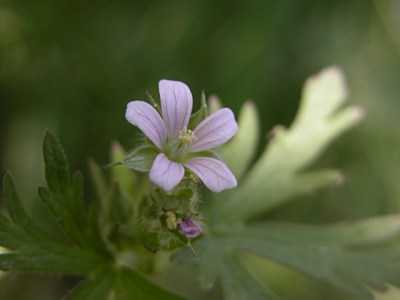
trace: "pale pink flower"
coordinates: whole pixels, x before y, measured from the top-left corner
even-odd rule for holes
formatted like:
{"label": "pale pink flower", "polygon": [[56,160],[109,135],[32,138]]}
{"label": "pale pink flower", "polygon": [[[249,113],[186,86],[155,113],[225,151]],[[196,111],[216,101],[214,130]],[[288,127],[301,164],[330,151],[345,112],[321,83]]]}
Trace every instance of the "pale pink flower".
{"label": "pale pink flower", "polygon": [[148,103],[140,100],[130,102],[127,106],[126,119],[132,124],[138,127],[152,142],[160,151],[154,161],[149,174],[151,181],[160,186],[166,191],[170,191],[182,181],[186,168],[193,172],[212,191],[217,192],[236,187],[237,182],[233,174],[223,162],[214,158],[202,156],[196,157],[187,154],[206,151],[223,144],[234,136],[238,128],[233,112],[227,108],[221,109],[207,117],[192,131],[187,128],[191,116],[193,101],[191,92],[187,85],[179,81],[161,80],[159,86],[162,116]]}

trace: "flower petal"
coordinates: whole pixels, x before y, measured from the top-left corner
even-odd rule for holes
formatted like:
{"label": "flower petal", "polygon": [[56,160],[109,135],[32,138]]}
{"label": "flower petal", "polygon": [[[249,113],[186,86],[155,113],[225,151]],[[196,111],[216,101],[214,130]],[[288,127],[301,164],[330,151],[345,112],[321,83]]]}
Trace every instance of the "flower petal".
{"label": "flower petal", "polygon": [[238,127],[233,112],[227,108],[223,108],[214,113],[208,117],[198,125],[194,131],[194,133],[197,139],[191,144],[190,151],[193,152],[198,152],[208,150],[220,145],[224,143],[230,139],[237,133]]}
{"label": "flower petal", "polygon": [[223,190],[233,188],[237,186],[237,182],[235,177],[233,174],[224,163],[216,159],[205,157],[197,157],[189,160],[184,165],[199,177],[202,182],[207,186],[207,188],[214,192],[219,192]]}
{"label": "flower petal", "polygon": [[164,124],[160,116],[156,110],[149,104],[143,101],[133,101],[128,103],[126,112],[125,116],[128,121],[132,124],[140,129],[160,150],[165,142],[166,137]]}
{"label": "flower petal", "polygon": [[159,90],[161,101],[163,119],[166,129],[167,136],[178,136],[180,131],[187,126],[189,121],[192,110],[193,102],[192,95],[190,90],[187,85],[179,81],[161,80],[159,83]]}
{"label": "flower petal", "polygon": [[150,171],[149,176],[151,181],[160,186],[166,191],[172,190],[182,179],[184,175],[184,169],[182,165],[178,163],[170,161],[166,155],[161,152],[156,158]]}

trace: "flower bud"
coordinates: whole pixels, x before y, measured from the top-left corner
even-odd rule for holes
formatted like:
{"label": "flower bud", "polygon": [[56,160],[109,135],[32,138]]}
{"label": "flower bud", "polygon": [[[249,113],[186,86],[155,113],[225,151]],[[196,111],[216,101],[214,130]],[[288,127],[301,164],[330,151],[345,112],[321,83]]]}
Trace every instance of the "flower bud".
{"label": "flower bud", "polygon": [[195,221],[189,217],[186,217],[179,225],[179,230],[181,234],[190,239],[193,239],[197,237],[202,233],[202,229],[200,225]]}

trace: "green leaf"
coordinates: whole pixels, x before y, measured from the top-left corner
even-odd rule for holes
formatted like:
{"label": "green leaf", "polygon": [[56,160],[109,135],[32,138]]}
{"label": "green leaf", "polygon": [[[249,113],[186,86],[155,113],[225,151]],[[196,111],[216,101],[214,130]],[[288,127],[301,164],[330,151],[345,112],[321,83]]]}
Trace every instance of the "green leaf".
{"label": "green leaf", "polygon": [[220,275],[219,273],[223,266],[225,254],[223,245],[221,245],[217,237],[209,236],[197,241],[193,244],[197,255],[195,257],[189,248],[185,248],[176,252],[171,256],[171,260],[180,264],[195,264],[198,268],[198,277],[202,288],[209,289],[213,286],[215,281]]}
{"label": "green leaf", "polygon": [[39,191],[40,197],[53,214],[60,225],[64,230],[68,237],[81,245],[87,245],[89,241],[83,230],[88,229],[85,209],[82,194],[83,179],[81,175],[76,174],[73,179],[70,176],[68,163],[63,148],[55,135],[47,131],[44,139],[43,148],[45,163],[46,177],[49,189],[41,188]]}
{"label": "green leaf", "polygon": [[247,299],[262,300],[269,300],[282,299],[276,295],[258,282],[255,277],[251,275],[247,269],[233,256],[226,256],[225,259],[226,260],[224,266],[221,271],[221,280],[224,293],[226,299],[235,300]]}
{"label": "green leaf", "polygon": [[[97,267],[96,263],[83,261],[82,257],[74,258],[61,255],[56,255],[43,251],[39,251],[33,255],[24,255],[20,253],[8,253],[0,255],[0,269],[4,271],[9,271],[16,270],[26,272],[57,273],[70,274],[85,274]],[[75,254],[80,255],[80,251]]]}
{"label": "green leaf", "polygon": [[137,171],[146,172],[150,171],[151,168],[155,159],[158,154],[158,153],[157,149],[151,146],[143,146],[135,149],[129,153],[125,159],[121,161],[122,165],[123,165],[129,168]]}
{"label": "green leaf", "polygon": [[54,134],[49,131],[46,131],[43,146],[43,152],[45,163],[45,167],[46,179],[50,190],[54,193],[58,194],[67,195],[70,184],[70,174],[68,162],[64,151],[58,139]]}
{"label": "green leaf", "polygon": [[[387,216],[377,217],[356,221],[341,222],[331,225],[311,225],[283,223],[264,223],[252,224],[252,234],[258,234],[262,236],[267,236],[271,239],[278,239],[287,242],[294,243],[335,244],[333,245],[359,246],[377,243],[383,243],[394,239],[400,235],[400,215],[389,215]],[[286,233],[291,232],[291,234]]]}
{"label": "green leaf", "polygon": [[84,281],[77,286],[71,293],[66,296],[64,300],[89,300],[94,299],[99,300],[103,299],[128,300],[132,299],[155,300],[161,299],[166,300],[182,300],[184,299],[167,291],[157,286],[135,271],[127,268],[106,267],[98,270],[92,274]]}
{"label": "green leaf", "polygon": [[[230,199],[236,195],[236,202],[230,201],[223,202],[223,200],[215,204],[219,207],[209,212],[215,222],[229,222],[235,222],[239,220],[238,214],[240,214],[240,218],[248,219],[264,210],[271,208],[281,203],[282,199],[288,199],[298,195],[309,194],[324,187],[331,186],[336,186],[343,181],[343,175],[339,172],[335,170],[322,170],[318,171],[311,171],[305,172],[301,175],[287,174],[268,174],[267,179],[263,185],[263,189],[256,189],[248,199],[250,203],[253,198],[261,199],[266,197],[265,201],[255,201],[249,205],[243,205],[238,201],[246,196],[241,194],[242,190],[238,190],[236,194],[234,191],[228,191],[218,196],[218,198]],[[232,211],[221,218],[220,210],[229,210],[228,205],[235,205],[241,208],[240,211],[232,208]],[[266,189],[270,192],[268,194],[264,193]]]}
{"label": "green leaf", "polygon": [[26,214],[21,202],[20,201],[18,193],[13,179],[10,173],[7,172],[4,177],[3,182],[3,191],[4,199],[6,203],[7,207],[7,211],[8,211],[12,221],[20,225],[21,227],[29,229],[31,224],[27,215]]}
{"label": "green leaf", "polygon": [[[14,228],[18,228],[24,231],[22,238],[24,238],[29,242],[33,241],[38,241],[42,242],[44,247],[55,250],[60,250],[58,243],[47,242],[49,241],[53,241],[53,237],[48,234],[44,232],[33,223],[23,207],[16,189],[14,181],[11,175],[8,172],[3,179],[3,187],[4,199],[6,203],[9,214],[13,223],[14,223],[18,226]],[[11,225],[7,228],[10,229]],[[14,233],[12,231],[8,233]]]}
{"label": "green leaf", "polygon": [[105,212],[107,216],[110,221],[110,224],[122,224],[128,221],[132,217],[133,209],[132,205],[133,205],[132,201],[128,202],[126,198],[122,194],[120,188],[118,184],[114,184],[110,195],[109,200],[108,206]]}
{"label": "green leaf", "polygon": [[239,180],[247,169],[255,154],[257,147],[260,132],[259,125],[259,120],[256,108],[253,102],[247,101],[242,107],[238,118],[239,130],[233,139],[227,144],[221,147],[220,151],[224,161],[235,175],[238,180]]}
{"label": "green leaf", "polygon": [[79,248],[51,235],[40,228],[33,222],[24,209],[20,200],[13,180],[10,174],[7,173],[3,182],[3,189],[4,197],[11,220],[1,217],[0,220],[0,242],[4,247],[9,247],[15,252],[0,255],[0,268],[4,270],[14,270],[38,272],[44,272],[85,273],[95,268],[97,264],[104,263],[106,258],[89,249]]}
{"label": "green leaf", "polygon": [[94,273],[88,276],[88,278],[83,281],[74,288],[63,300],[105,300],[114,299],[110,297],[114,292],[113,288],[117,279],[111,271],[107,268],[103,268],[98,270]]}
{"label": "green leaf", "polygon": [[264,152],[235,190],[221,193],[216,197],[224,198],[224,201],[215,201],[215,207],[210,211],[217,211],[220,217],[217,222],[240,222],[258,215],[286,201],[300,192],[306,191],[311,192],[324,186],[340,181],[341,176],[337,171],[323,170],[316,173],[304,170],[319,157],[322,152],[336,137],[362,120],[362,110],[357,107],[340,108],[345,101],[346,91],[343,75],[337,67],[332,67],[324,70],[307,81],[304,87],[300,110],[289,130],[278,125],[272,132],[270,143]]}
{"label": "green leaf", "polygon": [[400,270],[395,271],[394,265],[399,258],[399,255],[384,253],[361,253],[347,249],[342,246],[337,246],[313,243],[289,243],[283,240],[276,240],[270,239],[268,235],[261,236],[253,233],[249,229],[241,233],[244,235],[229,238],[225,241],[243,251],[249,252],[280,263],[317,279],[323,280],[352,295],[364,299],[372,299],[370,291],[364,287],[367,285],[374,288],[385,289],[385,280],[397,280],[393,275],[400,276]]}
{"label": "green leaf", "polygon": [[[89,229],[86,210],[84,200],[84,190],[83,192],[84,181],[82,173],[79,171],[77,171],[72,178],[71,185],[70,190],[71,188],[71,194],[66,200],[72,216],[73,216],[74,221],[81,230]],[[86,234],[90,234],[89,232]]]}
{"label": "green leaf", "polygon": [[94,249],[106,257],[108,253],[98,231],[89,224],[83,197],[83,178],[80,172],[75,173],[71,179],[68,163],[62,146],[55,135],[47,131],[44,139],[43,146],[44,156],[45,162],[46,178],[48,182],[49,189],[43,188],[39,188],[39,196],[52,213],[58,223],[65,233],[68,238],[81,247]]}
{"label": "green leaf", "polygon": [[196,242],[193,246],[197,254],[195,257],[189,249],[184,249],[177,252],[172,256],[172,260],[181,264],[194,264],[198,267],[199,273],[199,281],[204,289],[210,289],[217,278],[220,280],[224,293],[224,299],[266,299],[279,299],[279,297],[273,293],[266,287],[262,286],[245,268],[236,258],[232,248],[226,244],[220,238],[209,236]]}
{"label": "green leaf", "polygon": [[150,281],[146,278],[135,271],[127,268],[123,268],[119,274],[119,280],[122,287],[129,299],[157,300],[159,299],[168,300],[183,300],[183,298],[165,290],[159,287]]}
{"label": "green leaf", "polygon": [[[387,283],[400,284],[400,270],[398,263],[400,256],[396,245],[391,244],[400,236],[400,223],[398,215],[371,219],[355,222],[340,223],[333,225],[317,226],[290,224],[278,224],[260,223],[247,227],[229,227],[195,242],[193,246],[198,256],[194,257],[189,249],[184,249],[177,252],[172,256],[173,262],[195,264],[198,268],[200,281],[204,287],[210,287],[217,278],[221,281],[227,299],[234,299],[235,295],[246,295],[250,286],[256,283],[252,276],[257,276],[247,272],[239,262],[246,264],[246,259],[237,260],[236,255],[243,253],[252,254],[281,264],[317,280],[321,280],[358,299],[373,299],[370,289],[384,290]],[[231,286],[232,281],[241,283],[236,288]],[[273,293],[268,297],[274,297]]]}
{"label": "green leaf", "polygon": [[27,246],[33,244],[34,241],[30,235],[18,226],[14,224],[4,217],[0,215],[0,246],[13,250],[18,249],[22,249]]}

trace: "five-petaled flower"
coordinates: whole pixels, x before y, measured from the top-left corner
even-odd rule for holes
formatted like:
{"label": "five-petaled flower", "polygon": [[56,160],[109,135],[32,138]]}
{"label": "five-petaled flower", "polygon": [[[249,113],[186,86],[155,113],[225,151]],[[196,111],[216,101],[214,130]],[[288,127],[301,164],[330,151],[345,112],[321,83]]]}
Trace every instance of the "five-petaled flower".
{"label": "five-petaled flower", "polygon": [[193,131],[187,128],[191,116],[193,101],[191,92],[187,85],[179,81],[161,80],[159,86],[162,116],[148,103],[140,100],[133,101],[127,104],[126,118],[130,123],[138,127],[160,151],[154,161],[149,174],[151,181],[160,186],[166,191],[170,191],[180,183],[184,176],[186,168],[198,176],[203,183],[212,191],[217,192],[236,187],[237,182],[233,174],[223,162],[214,158],[194,155],[193,154],[209,150],[226,142],[234,136],[238,128],[233,112],[227,108],[222,108],[209,116],[199,124]]}

